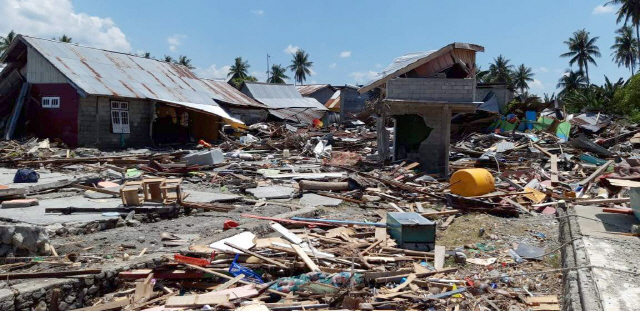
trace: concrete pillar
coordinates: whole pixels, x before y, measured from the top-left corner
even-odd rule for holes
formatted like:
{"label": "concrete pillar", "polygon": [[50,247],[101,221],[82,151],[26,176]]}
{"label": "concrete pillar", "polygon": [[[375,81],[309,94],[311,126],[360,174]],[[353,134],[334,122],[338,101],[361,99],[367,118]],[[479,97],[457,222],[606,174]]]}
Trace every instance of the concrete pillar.
{"label": "concrete pillar", "polygon": [[450,133],[450,128],[451,110],[446,104],[444,107],[435,109],[427,115],[422,115],[426,125],[432,129],[429,137],[422,142],[419,149],[420,155],[420,160],[421,168],[429,173],[438,174],[445,176],[448,172]]}

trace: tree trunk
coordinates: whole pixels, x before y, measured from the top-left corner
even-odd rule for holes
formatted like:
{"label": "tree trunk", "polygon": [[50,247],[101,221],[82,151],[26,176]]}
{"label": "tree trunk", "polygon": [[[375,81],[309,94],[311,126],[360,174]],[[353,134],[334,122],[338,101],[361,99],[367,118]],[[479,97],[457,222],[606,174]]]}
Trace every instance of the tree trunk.
{"label": "tree trunk", "polygon": [[590,82],[588,70],[588,65],[589,64],[585,63],[585,71],[587,82],[587,87],[591,86],[590,85]]}

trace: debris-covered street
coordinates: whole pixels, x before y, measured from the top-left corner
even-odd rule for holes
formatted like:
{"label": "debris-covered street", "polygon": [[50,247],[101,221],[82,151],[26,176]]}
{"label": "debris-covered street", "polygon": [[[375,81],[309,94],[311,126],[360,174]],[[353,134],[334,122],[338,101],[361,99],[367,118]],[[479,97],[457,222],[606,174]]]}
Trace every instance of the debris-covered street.
{"label": "debris-covered street", "polygon": [[[356,11],[350,1],[338,4],[296,2],[295,9],[276,2],[273,10],[247,8],[251,21],[237,13],[246,3],[203,2],[194,9],[188,1],[161,14],[134,1],[123,11],[118,4],[78,3],[78,13],[70,0],[0,1],[0,43],[0,310],[164,311],[187,310],[284,311],[302,310],[591,311],[637,310],[640,305],[640,125],[640,75],[634,74],[640,53],[640,8],[629,1],[611,1],[594,8],[588,26],[604,32],[601,20],[614,13],[623,26],[602,39],[583,28],[565,38],[566,27],[553,20],[513,22],[498,35],[477,17],[505,12],[504,5],[481,9],[442,2],[434,8],[419,2],[404,5],[401,21],[395,4],[370,2],[360,12],[366,19],[343,18],[342,13]],[[136,35],[136,52],[113,20],[83,12],[91,10],[141,15],[127,29],[146,28]],[[163,34],[172,25],[163,59],[137,48]],[[560,7],[573,13],[562,15],[562,22],[585,12],[559,4],[513,3],[531,16],[536,8]],[[365,40],[359,22],[393,21]],[[535,61],[552,51],[569,69],[548,68]],[[306,25],[318,26],[318,17],[341,26],[339,31],[323,22],[323,30],[297,34]],[[604,54],[596,44],[612,41],[611,65],[597,58]],[[182,53],[187,48],[198,58],[224,57],[233,62],[192,60]],[[283,51],[286,61],[269,49],[297,37]],[[632,76],[615,80],[601,74],[629,70]],[[542,39],[522,32],[522,26],[548,33]],[[52,16],[33,27],[42,7]],[[449,31],[431,31],[424,41],[424,29],[448,25]],[[199,40],[182,32],[197,24]],[[258,55],[266,61],[266,73],[254,61]],[[414,14],[435,11],[432,21]],[[456,22],[444,13],[460,11]],[[211,27],[197,23],[204,13]],[[285,33],[274,25],[293,25]],[[521,40],[536,42],[535,50]],[[278,13],[291,16],[274,21]],[[502,55],[513,52],[514,62]]]}

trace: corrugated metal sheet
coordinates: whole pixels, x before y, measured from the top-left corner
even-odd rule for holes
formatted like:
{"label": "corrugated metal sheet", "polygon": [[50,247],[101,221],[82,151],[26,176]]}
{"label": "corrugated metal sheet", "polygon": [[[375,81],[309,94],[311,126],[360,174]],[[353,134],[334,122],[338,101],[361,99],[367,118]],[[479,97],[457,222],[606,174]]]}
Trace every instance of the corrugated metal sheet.
{"label": "corrugated metal sheet", "polygon": [[287,84],[250,83],[245,83],[245,86],[248,90],[252,98],[272,108],[309,108],[317,110],[328,110],[324,106],[315,99],[303,97],[293,85]]}
{"label": "corrugated metal sheet", "polygon": [[76,86],[88,94],[132,98],[143,98],[154,99],[171,102],[185,102],[218,106],[214,99],[223,100],[220,96],[208,90],[204,83],[185,67],[171,63],[136,56],[50,40],[24,36],[20,36],[27,44],[44,56],[54,67],[60,71]]}
{"label": "corrugated metal sheet", "polygon": [[235,105],[242,106],[247,106],[259,108],[268,108],[268,107],[247,96],[239,91],[234,87],[225,81],[221,80],[201,79],[207,87],[211,91],[220,96],[222,102]]}
{"label": "corrugated metal sheet", "polygon": [[286,109],[271,109],[270,112],[272,115],[282,119],[293,121],[298,123],[307,124],[312,124],[313,119],[322,119],[326,111],[320,111],[312,109],[304,108],[288,108]]}
{"label": "corrugated metal sheet", "polygon": [[298,91],[301,95],[306,96],[310,95],[324,88],[331,88],[331,85],[327,84],[313,84],[309,85],[300,85],[296,86],[296,87]]}
{"label": "corrugated metal sheet", "polygon": [[332,96],[325,104],[326,105],[324,106],[333,111],[340,111],[341,105],[341,92],[342,91],[338,90]]}

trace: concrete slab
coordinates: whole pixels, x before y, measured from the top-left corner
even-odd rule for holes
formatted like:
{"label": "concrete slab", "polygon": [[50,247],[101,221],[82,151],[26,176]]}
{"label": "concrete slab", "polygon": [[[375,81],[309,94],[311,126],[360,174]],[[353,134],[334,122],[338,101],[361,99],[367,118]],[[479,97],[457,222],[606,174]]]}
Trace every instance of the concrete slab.
{"label": "concrete slab", "polygon": [[640,265],[637,258],[640,253],[640,239],[636,237],[623,236],[612,233],[621,232],[628,233],[631,225],[639,222],[633,215],[602,213],[602,207],[590,206],[575,206],[576,214],[581,216],[577,218],[586,254],[596,284],[600,300],[605,311],[614,310],[636,310],[640,303],[640,285],[637,280],[638,271],[640,271]]}
{"label": "concrete slab", "polygon": [[81,213],[68,215],[56,214],[49,214],[45,213],[45,208],[89,207],[116,207],[122,204],[121,198],[114,198],[94,200],[79,196],[73,196],[71,197],[59,198],[39,201],[41,205],[23,208],[0,209],[0,218],[5,219],[10,219],[16,221],[33,224],[46,225],[57,223],[88,222],[110,218],[101,215],[101,213]]}
{"label": "concrete slab", "polygon": [[199,191],[189,190],[184,190],[189,195],[186,200],[192,202],[197,202],[206,203],[227,201],[231,201],[236,200],[242,198],[242,196],[233,194],[222,193],[210,192]]}
{"label": "concrete slab", "polygon": [[77,177],[73,175],[55,172],[45,172],[37,171],[40,175],[40,180],[36,183],[13,183],[13,179],[17,170],[17,169],[4,168],[0,168],[0,184],[5,185],[11,188],[24,188],[41,184],[50,183],[67,179],[72,179]]}
{"label": "concrete slab", "polygon": [[343,200],[334,198],[327,197],[311,193],[304,193],[300,200],[300,204],[304,206],[309,206],[313,207],[320,206],[330,207],[333,206],[337,206],[342,203]]}
{"label": "concrete slab", "polygon": [[260,187],[245,190],[250,193],[254,196],[260,199],[265,198],[263,199],[268,199],[287,198],[291,197],[296,190],[296,189],[291,187],[272,186]]}

